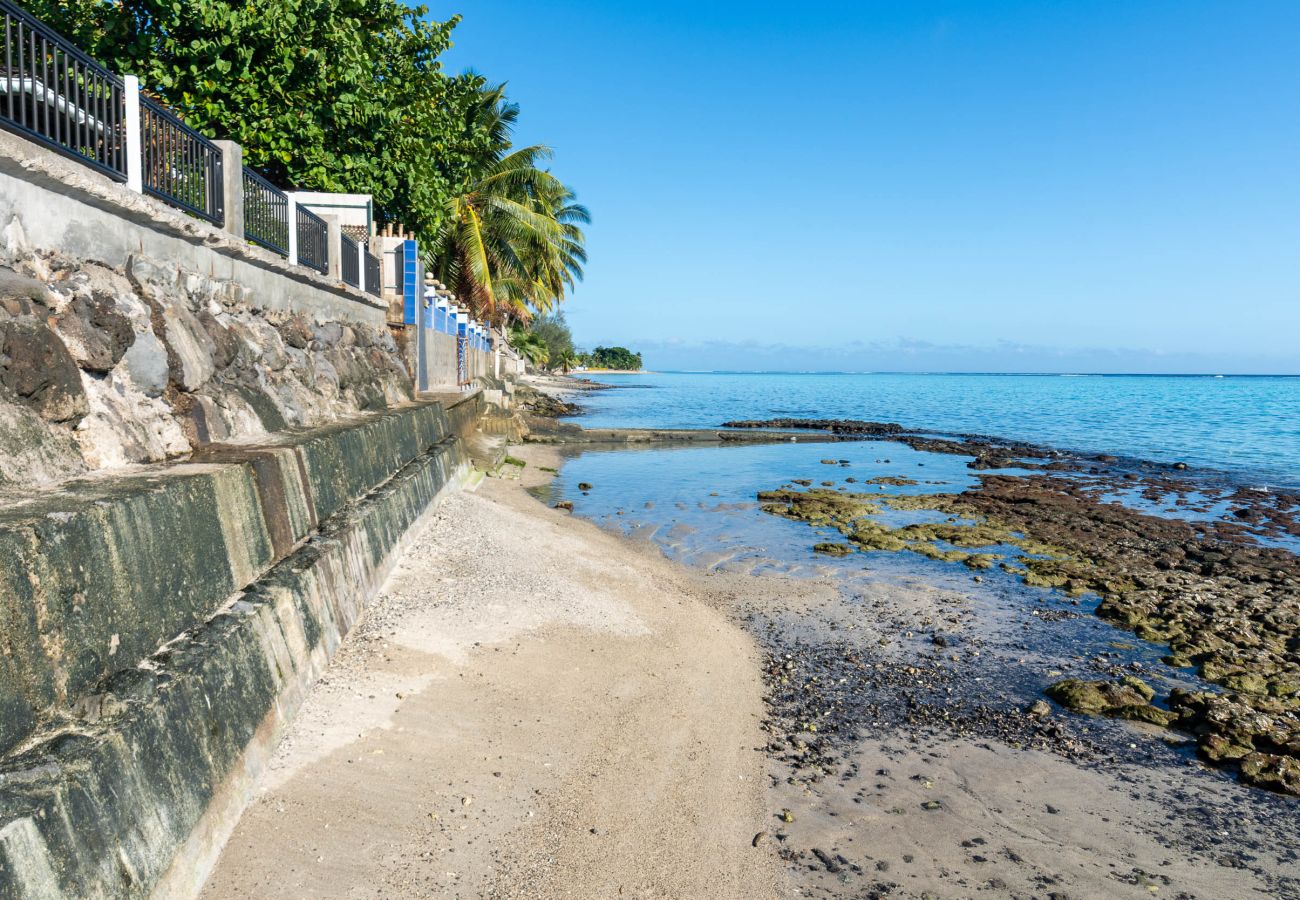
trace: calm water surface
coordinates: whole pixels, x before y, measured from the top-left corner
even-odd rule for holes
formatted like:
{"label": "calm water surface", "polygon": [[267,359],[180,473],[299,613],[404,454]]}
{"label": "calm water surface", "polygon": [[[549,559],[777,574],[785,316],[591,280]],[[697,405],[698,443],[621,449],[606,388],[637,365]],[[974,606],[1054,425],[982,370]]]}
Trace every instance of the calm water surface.
{"label": "calm water surface", "polygon": [[627,389],[590,394],[582,400],[588,411],[580,420],[587,427],[715,427],[729,419],[785,417],[850,418],[897,422],[912,430],[985,434],[1084,452],[1106,453],[1221,470],[1251,482],[1300,488],[1300,377],[943,375],[915,374],[662,373],[598,378]]}

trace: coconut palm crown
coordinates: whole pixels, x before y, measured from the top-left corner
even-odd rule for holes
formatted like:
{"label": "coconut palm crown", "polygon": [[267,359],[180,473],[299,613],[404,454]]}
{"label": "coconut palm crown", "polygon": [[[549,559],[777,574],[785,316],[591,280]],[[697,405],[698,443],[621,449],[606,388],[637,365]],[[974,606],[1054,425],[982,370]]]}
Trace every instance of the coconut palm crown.
{"label": "coconut palm crown", "polygon": [[575,192],[541,165],[551,158],[551,150],[541,144],[512,149],[511,138],[518,115],[518,106],[505,100],[504,85],[485,88],[471,113],[474,128],[491,136],[474,178],[448,201],[427,268],[480,318],[499,325],[526,321],[554,310],[581,277],[586,259],[584,226],[590,222],[590,212],[576,200]]}

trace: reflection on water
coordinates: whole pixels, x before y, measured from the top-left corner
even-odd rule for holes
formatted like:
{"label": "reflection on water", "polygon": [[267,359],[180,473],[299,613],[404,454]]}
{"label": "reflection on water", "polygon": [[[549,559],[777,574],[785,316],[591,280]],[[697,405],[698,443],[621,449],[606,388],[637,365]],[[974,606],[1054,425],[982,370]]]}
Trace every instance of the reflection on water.
{"label": "reflection on water", "polygon": [[[829,487],[874,495],[958,492],[976,483],[978,475],[966,467],[969,457],[921,452],[893,442],[800,443],[730,446],[662,446],[651,449],[567,448],[572,454],[553,483],[539,491],[548,501],[570,500],[576,514],[623,534],[652,541],[668,557],[700,568],[832,580],[848,601],[880,593],[882,585],[904,590],[946,591],[965,598],[973,607],[967,638],[979,640],[986,650],[969,664],[981,672],[971,683],[995,697],[1015,703],[1031,700],[1064,670],[1087,678],[1124,669],[1140,670],[1162,687],[1192,683],[1190,673],[1161,663],[1166,647],[1141,641],[1092,616],[1096,598],[1069,598],[1059,591],[1028,587],[1013,575],[996,568],[975,573],[961,565],[924,558],[914,553],[860,552],[837,558],[812,552],[816,542],[843,538],[835,529],[817,528],[761,512],[756,493],[804,479],[814,487]],[[933,511],[884,511],[879,519],[893,525],[946,519]],[[924,652],[931,633],[902,631],[897,647],[904,652]],[[893,478],[904,484],[868,484],[878,478]]]}

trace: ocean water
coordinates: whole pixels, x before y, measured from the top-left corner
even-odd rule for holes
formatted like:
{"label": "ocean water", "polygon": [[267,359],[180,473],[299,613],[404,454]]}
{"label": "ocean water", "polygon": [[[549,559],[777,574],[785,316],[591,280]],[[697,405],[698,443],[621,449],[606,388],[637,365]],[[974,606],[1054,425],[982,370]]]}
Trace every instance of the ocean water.
{"label": "ocean water", "polygon": [[897,422],[909,429],[939,433],[979,433],[1081,452],[1106,453],[1161,462],[1183,461],[1194,467],[1220,470],[1250,484],[1300,488],[1300,377],[1228,376],[1137,376],[719,373],[658,373],[596,378],[623,389],[587,394],[581,401],[588,411],[577,420],[587,427],[715,427],[728,420],[782,417],[847,418]]}

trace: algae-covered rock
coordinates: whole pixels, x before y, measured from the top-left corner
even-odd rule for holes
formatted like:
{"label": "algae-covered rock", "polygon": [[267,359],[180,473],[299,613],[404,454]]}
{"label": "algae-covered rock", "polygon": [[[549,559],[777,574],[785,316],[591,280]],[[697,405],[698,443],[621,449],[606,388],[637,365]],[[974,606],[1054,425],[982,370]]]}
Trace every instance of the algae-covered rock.
{"label": "algae-covered rock", "polygon": [[1222,678],[1221,682],[1224,686],[1236,691],[1251,694],[1269,694],[1269,681],[1262,675],[1251,673],[1241,673]]}
{"label": "algae-covered rock", "polygon": [[1051,685],[1045,692],[1053,699],[1070,709],[1084,713],[1145,722],[1166,728],[1179,720],[1179,713],[1153,706],[1150,702],[1155,695],[1155,691],[1140,679],[1133,676],[1126,676],[1118,681],[1091,681],[1070,679]]}
{"label": "algae-covered rock", "polygon": [[1068,679],[1049,686],[1046,690],[1047,695],[1065,707],[1080,712],[1094,714],[1109,714],[1114,710],[1121,708],[1146,705],[1155,692],[1147,693],[1126,682],[1094,681]]}
{"label": "algae-covered rock", "polygon": [[961,550],[950,549],[946,550],[933,543],[923,542],[906,544],[906,549],[930,559],[947,562],[965,562],[971,555]]}
{"label": "algae-covered rock", "polygon": [[858,545],[865,550],[876,550],[896,552],[909,548],[907,542],[898,537],[889,529],[868,520],[857,521],[848,535],[849,540]]}
{"label": "algae-covered rock", "polygon": [[1244,780],[1257,786],[1294,795],[1300,795],[1300,761],[1293,757],[1268,753],[1254,752],[1241,759],[1240,764],[1241,773]]}
{"label": "algae-covered rock", "polygon": [[1241,759],[1254,752],[1251,747],[1234,743],[1221,735],[1212,733],[1203,736],[1198,743],[1198,748],[1202,755],[1211,761],[1218,762]]}
{"label": "algae-covered rock", "polygon": [[856,551],[851,545],[847,544],[831,542],[821,542],[814,545],[813,550],[818,553],[837,557],[851,554]]}
{"label": "algae-covered rock", "polygon": [[1149,704],[1120,707],[1107,713],[1112,717],[1135,721],[1140,721],[1163,727],[1170,727],[1178,721],[1179,717],[1177,713]]}
{"label": "algae-covered rock", "polygon": [[968,555],[963,564],[969,568],[976,570],[984,570],[991,569],[1001,557],[997,554],[981,553]]}
{"label": "algae-covered rock", "polygon": [[1267,690],[1270,696],[1282,698],[1300,698],[1300,672],[1291,672],[1272,678],[1268,682]]}
{"label": "algae-covered rock", "polygon": [[834,526],[845,532],[849,531],[856,519],[879,511],[879,507],[862,494],[844,493],[830,489],[816,488],[804,491],[780,490],[759,492],[758,497],[764,511],[787,518],[821,526]]}
{"label": "algae-covered rock", "polygon": [[1120,680],[1124,685],[1131,688],[1139,693],[1148,702],[1154,698],[1155,692],[1144,680],[1132,675],[1126,675]]}

